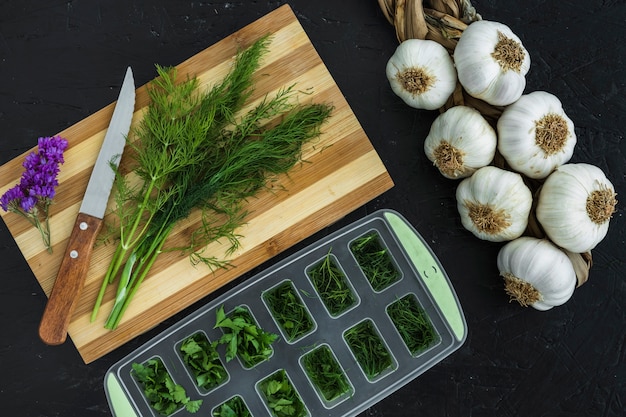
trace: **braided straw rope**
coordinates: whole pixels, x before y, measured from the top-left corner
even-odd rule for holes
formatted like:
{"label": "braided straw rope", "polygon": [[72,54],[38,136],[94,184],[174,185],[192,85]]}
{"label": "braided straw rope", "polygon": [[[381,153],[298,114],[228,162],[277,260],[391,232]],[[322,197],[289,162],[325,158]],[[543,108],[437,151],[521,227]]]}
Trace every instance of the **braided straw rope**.
{"label": "braided straw rope", "polygon": [[[464,30],[471,23],[482,19],[469,0],[378,0],[379,5],[387,21],[394,26],[398,42],[410,39],[426,39],[435,41],[443,46],[452,54]],[[494,106],[467,94],[458,82],[457,87],[447,102],[440,110],[442,112],[454,106],[461,105],[472,107],[479,111],[488,122],[495,128],[504,107]],[[573,253],[565,251],[572,261],[577,277],[579,286],[587,281],[592,263],[592,257],[590,252],[582,253]],[[526,235],[542,238],[546,236],[535,217],[535,207],[533,206]],[[522,176],[536,196],[541,187],[541,183]],[[506,169],[506,163],[497,151],[493,165]]]}
{"label": "braided straw rope", "polygon": [[444,46],[451,52],[454,48],[463,31],[469,23],[481,19],[469,0],[437,0],[424,2],[430,7],[424,7],[422,0],[377,0],[389,23],[395,27],[397,37],[399,42],[414,38],[435,40]]}

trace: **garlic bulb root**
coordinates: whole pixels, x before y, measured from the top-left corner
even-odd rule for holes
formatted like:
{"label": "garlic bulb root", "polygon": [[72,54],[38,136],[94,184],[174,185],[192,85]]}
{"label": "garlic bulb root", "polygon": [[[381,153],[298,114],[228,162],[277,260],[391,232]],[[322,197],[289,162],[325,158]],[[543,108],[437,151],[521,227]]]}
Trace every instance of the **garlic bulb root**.
{"label": "garlic bulb root", "polygon": [[600,241],[606,236],[611,218],[614,213],[617,202],[616,195],[614,188],[601,169],[593,165],[582,163],[569,163],[561,166],[548,176],[540,190],[536,210],[537,219],[548,237],[557,245],[569,251],[576,253],[587,252],[595,248]]}
{"label": "garlic bulb root", "polygon": [[399,44],[386,66],[386,74],[391,87],[395,94],[401,98],[407,105],[419,109],[434,110],[443,106],[454,91],[457,83],[457,75],[452,59],[446,49],[435,41],[418,39],[409,39]]}
{"label": "garlic bulb root", "polygon": [[543,179],[559,166],[569,161],[573,154],[577,139],[575,134],[573,121],[566,115],[559,99],[550,93],[542,91],[536,91],[520,97],[517,101],[505,108],[497,123],[498,141],[498,149],[512,169],[534,179]]}
{"label": "garlic bulb root", "polygon": [[462,225],[480,239],[496,242],[508,241],[517,238],[522,235],[527,226],[532,203],[532,195],[530,190],[524,183],[520,174],[492,166],[487,166],[479,169],[470,177],[463,179],[458,186],[456,192],[457,208],[459,212]]}
{"label": "garlic bulb root", "polygon": [[473,22],[465,29],[456,46],[453,55],[458,74],[459,81],[468,94],[495,106],[506,106],[516,101],[522,94],[526,85],[525,77],[530,67],[530,56],[520,40],[509,27],[499,22],[482,20]]}
{"label": "garlic bulb root", "polygon": [[548,240],[525,236],[513,240],[502,247],[497,255],[497,264],[499,271],[505,282],[505,290],[512,301],[516,301],[524,307],[531,306],[537,310],[544,311],[563,304],[571,298],[575,289],[577,281],[574,266],[565,252]]}
{"label": "garlic bulb root", "polygon": [[452,179],[465,178],[471,175],[478,169],[487,165],[494,159],[497,143],[496,132],[477,110],[464,106],[456,106],[447,110],[436,118],[424,142],[424,150],[427,157],[439,170],[444,177]]}
{"label": "garlic bulb root", "polygon": [[521,279],[510,273],[506,272],[501,274],[505,282],[505,291],[510,298],[510,301],[517,301],[521,306],[526,307],[538,302],[543,301],[543,298],[540,292],[530,283]]}

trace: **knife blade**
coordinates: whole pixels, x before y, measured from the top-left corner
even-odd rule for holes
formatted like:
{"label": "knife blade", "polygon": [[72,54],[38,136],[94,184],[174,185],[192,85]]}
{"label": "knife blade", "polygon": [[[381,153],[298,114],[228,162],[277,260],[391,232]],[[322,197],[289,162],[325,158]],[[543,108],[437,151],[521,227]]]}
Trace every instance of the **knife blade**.
{"label": "knife blade", "polygon": [[132,70],[128,67],[111,120],[94,166],[76,219],[49,298],[43,313],[39,328],[39,336],[44,343],[51,345],[60,345],[66,340],[68,327],[84,285],[94,244],[101,227],[115,176],[111,164],[118,166],[131,125],[135,104],[135,87]]}

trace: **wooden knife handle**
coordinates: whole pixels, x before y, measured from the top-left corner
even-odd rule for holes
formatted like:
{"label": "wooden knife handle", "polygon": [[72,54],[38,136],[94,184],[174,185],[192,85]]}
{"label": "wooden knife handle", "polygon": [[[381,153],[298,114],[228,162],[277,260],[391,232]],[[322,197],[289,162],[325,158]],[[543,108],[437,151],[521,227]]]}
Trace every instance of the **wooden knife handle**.
{"label": "wooden knife handle", "polygon": [[51,345],[60,345],[66,340],[68,327],[74,310],[84,285],[94,244],[104,220],[79,212],[71,234],[51,293],[45,308],[39,328],[39,336],[44,343]]}

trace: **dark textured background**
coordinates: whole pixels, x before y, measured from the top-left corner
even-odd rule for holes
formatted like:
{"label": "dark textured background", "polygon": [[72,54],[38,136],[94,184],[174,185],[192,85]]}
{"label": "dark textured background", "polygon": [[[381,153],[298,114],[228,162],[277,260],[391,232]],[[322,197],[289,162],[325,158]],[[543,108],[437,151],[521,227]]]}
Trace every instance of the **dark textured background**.
{"label": "dark textured background", "polygon": [[[508,303],[494,260],[500,245],[477,240],[462,228],[455,207],[454,190],[457,183],[441,178],[423,155],[422,142],[436,113],[409,109],[390,92],[383,68],[398,43],[374,0],[292,0],[291,5],[388,168],[397,186],[336,224],[278,257],[283,257],[319,237],[378,208],[393,208],[407,217],[431,245],[450,275],[466,314],[470,336],[461,349],[422,376],[362,414],[366,416],[552,417],[561,416],[617,417],[626,415],[626,275],[625,256],[626,134],[626,3],[621,0],[551,1],[484,0],[472,2],[485,19],[506,23],[522,40],[533,60],[526,90],[546,90],[558,96],[574,122],[579,141],[572,162],[589,162],[602,168],[617,188],[619,204],[607,237],[595,250],[590,281],[578,290],[567,304],[544,313]],[[155,77],[154,64],[175,65],[286,2],[276,1],[54,0],[0,1],[0,165],[35,146],[37,137],[53,135],[116,100],[122,72],[131,64],[138,86]],[[176,317],[88,366],[83,363],[71,342],[59,347],[47,347],[38,340],[37,329],[46,299],[3,222],[0,222],[0,414],[4,416],[110,416],[103,389],[103,377],[109,366],[183,315]]]}

